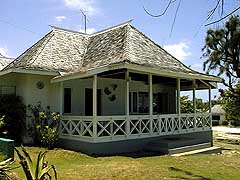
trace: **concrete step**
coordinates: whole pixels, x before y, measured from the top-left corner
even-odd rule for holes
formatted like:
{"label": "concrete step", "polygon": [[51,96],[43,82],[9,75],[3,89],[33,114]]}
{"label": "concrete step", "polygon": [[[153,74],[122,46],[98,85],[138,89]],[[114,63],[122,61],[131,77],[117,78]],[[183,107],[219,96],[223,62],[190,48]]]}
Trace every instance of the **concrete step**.
{"label": "concrete step", "polygon": [[184,156],[198,154],[214,154],[221,153],[222,149],[223,148],[219,147],[213,146],[214,147],[210,147],[196,150],[186,152],[174,154],[170,155],[173,156],[178,157],[180,156]]}
{"label": "concrete step", "polygon": [[180,147],[175,148],[171,148],[164,146],[159,145],[161,144],[152,144],[148,145],[145,149],[149,151],[157,152],[161,152],[167,154],[176,154],[190,151],[206,148],[211,147],[211,143],[209,142],[207,143],[201,143],[190,145],[183,145]]}
{"label": "concrete step", "polygon": [[211,147],[211,143],[209,142],[207,143],[196,144],[194,145],[186,146],[175,148],[170,149],[168,150],[168,154],[175,154],[187,152],[197,150]]}

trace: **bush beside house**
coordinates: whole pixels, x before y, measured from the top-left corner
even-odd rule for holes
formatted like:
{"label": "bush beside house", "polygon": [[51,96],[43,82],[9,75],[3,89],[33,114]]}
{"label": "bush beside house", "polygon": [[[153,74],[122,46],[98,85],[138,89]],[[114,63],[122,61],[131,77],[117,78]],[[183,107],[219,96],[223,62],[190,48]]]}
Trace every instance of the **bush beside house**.
{"label": "bush beside house", "polygon": [[2,117],[0,120],[0,131],[1,137],[4,137],[12,139],[18,142],[22,141],[21,140],[21,135],[23,131],[26,119],[26,109],[21,97],[20,96],[10,95],[2,95],[4,96],[0,96],[0,117]]}

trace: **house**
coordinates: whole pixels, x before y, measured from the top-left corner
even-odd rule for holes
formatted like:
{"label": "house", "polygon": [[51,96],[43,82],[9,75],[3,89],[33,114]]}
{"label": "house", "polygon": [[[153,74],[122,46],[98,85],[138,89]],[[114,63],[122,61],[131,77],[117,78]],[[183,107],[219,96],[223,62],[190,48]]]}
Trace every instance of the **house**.
{"label": "house", "polygon": [[[52,110],[61,112],[60,146],[89,153],[104,154],[120,153],[139,150],[155,141],[162,142],[172,139],[183,139],[187,141],[174,143],[174,148],[187,145],[206,143],[211,147],[212,141],[211,113],[196,113],[195,94],[197,90],[208,89],[210,99],[211,97],[211,89],[216,87],[217,82],[222,80],[218,77],[208,75],[194,71],[183,64],[128,22],[88,35],[74,31],[52,26],[52,30],[17,58],[0,72],[1,84],[12,86],[16,87],[16,94],[22,96],[25,104],[35,104],[40,101],[45,108],[48,104]],[[194,114],[182,114],[180,110],[180,91],[192,90],[193,94]]]}
{"label": "house", "polygon": [[212,120],[216,120],[219,121],[219,124],[222,125],[222,122],[226,120],[225,115],[225,111],[222,106],[223,105],[218,104],[214,105],[211,109],[212,116]]}

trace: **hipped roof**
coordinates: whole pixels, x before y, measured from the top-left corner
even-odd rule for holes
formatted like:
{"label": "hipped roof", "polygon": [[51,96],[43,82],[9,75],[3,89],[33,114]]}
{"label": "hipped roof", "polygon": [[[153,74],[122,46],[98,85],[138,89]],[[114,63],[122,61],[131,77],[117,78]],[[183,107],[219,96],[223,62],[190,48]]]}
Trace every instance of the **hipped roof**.
{"label": "hipped roof", "polygon": [[[127,22],[119,25],[90,35],[74,31],[64,29],[56,27],[52,27],[53,29],[35,44],[27,50],[6,67],[3,70],[14,69],[37,70],[55,72],[66,75],[77,73],[83,73],[93,69],[120,64],[131,64],[158,69],[160,71],[164,71],[176,73],[177,72],[188,75],[191,74],[207,77],[208,75],[194,71],[182,63],[141,32]],[[219,80],[216,76],[216,81],[220,81]]]}

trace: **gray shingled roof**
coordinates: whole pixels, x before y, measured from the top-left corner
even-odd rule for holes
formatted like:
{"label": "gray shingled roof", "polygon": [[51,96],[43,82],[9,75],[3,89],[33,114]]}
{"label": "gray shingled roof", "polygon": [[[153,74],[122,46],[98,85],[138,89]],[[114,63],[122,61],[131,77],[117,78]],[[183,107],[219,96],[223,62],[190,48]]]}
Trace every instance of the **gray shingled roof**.
{"label": "gray shingled roof", "polygon": [[223,105],[218,104],[214,105],[211,109],[211,113],[216,114],[225,114],[225,111],[222,106]]}
{"label": "gray shingled roof", "polygon": [[141,32],[128,23],[126,23],[109,29],[89,35],[56,27],[35,44],[27,50],[8,66],[4,70],[12,68],[51,71],[70,73],[84,71],[88,70],[120,63],[128,63],[157,68],[160,70],[166,70],[168,71],[203,75],[190,69],[168,53]]}
{"label": "gray shingled roof", "polygon": [[15,59],[3,56],[0,52],[0,71],[8,65]]}

